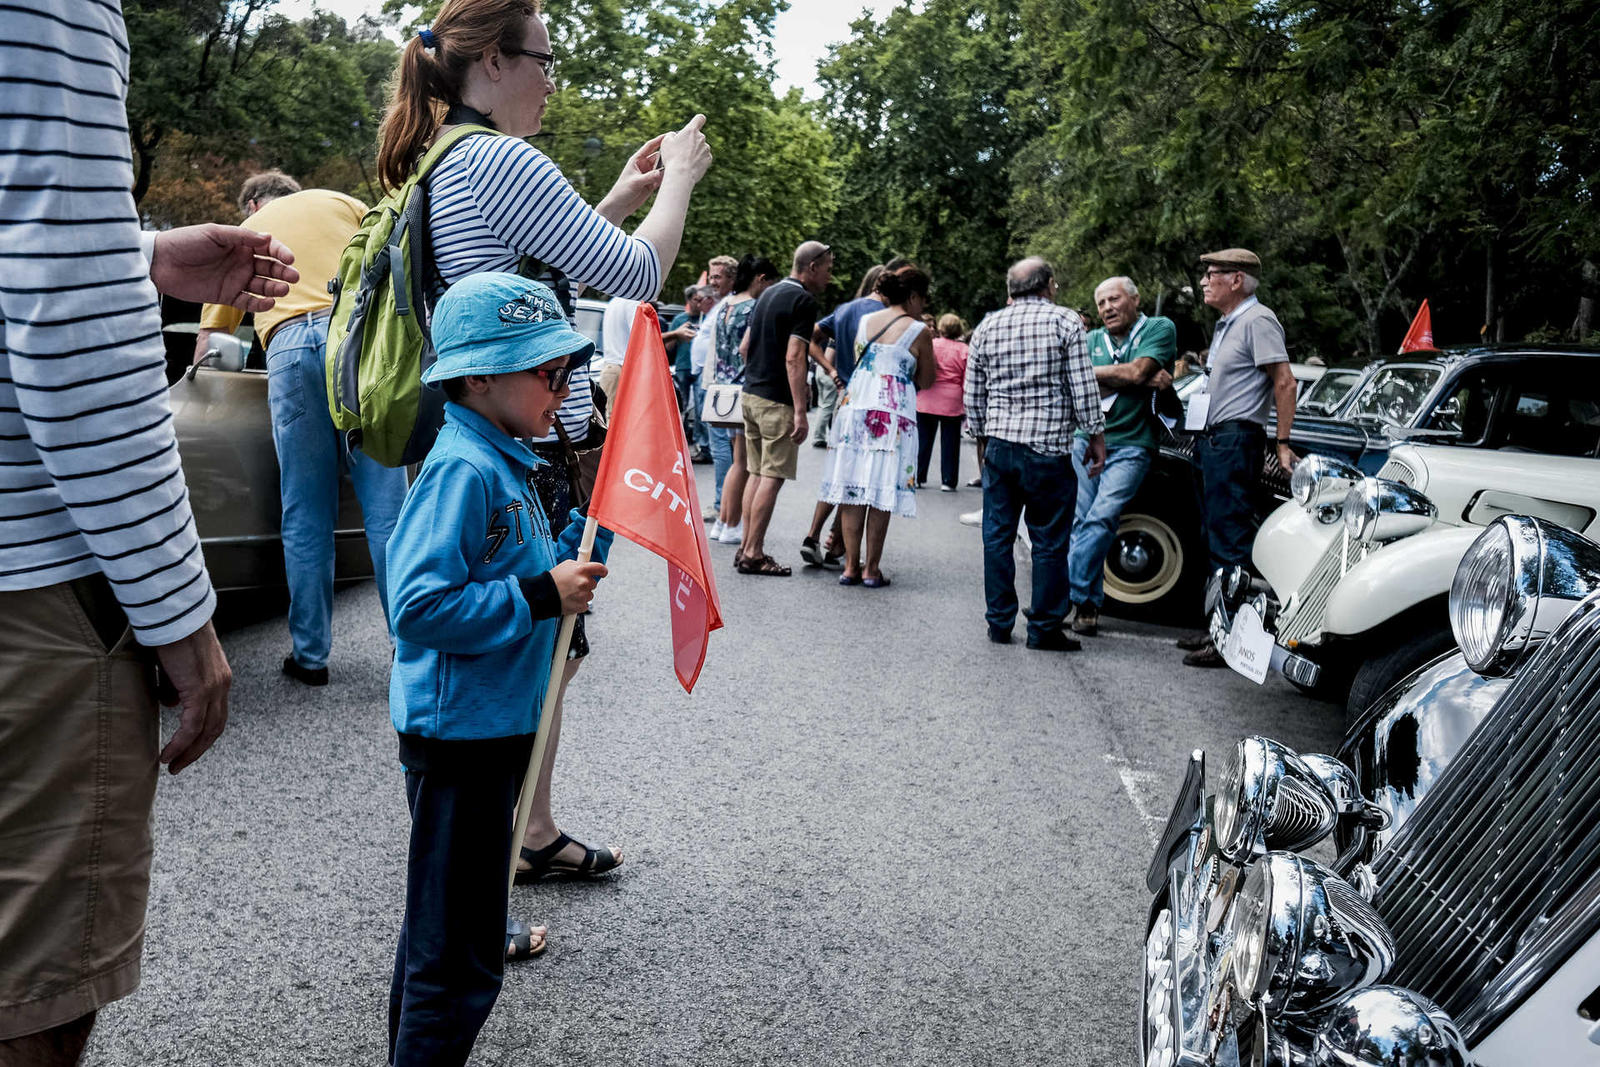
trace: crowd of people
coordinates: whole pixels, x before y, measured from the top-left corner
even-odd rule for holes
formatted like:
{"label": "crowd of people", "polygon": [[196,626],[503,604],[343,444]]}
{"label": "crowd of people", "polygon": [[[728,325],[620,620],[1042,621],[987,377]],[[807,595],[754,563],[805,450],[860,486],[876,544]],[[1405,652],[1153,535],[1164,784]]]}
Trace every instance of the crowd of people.
{"label": "crowd of people", "polygon": [[[677,254],[692,193],[712,162],[701,117],[641,145],[600,203],[589,206],[528,138],[539,131],[553,86],[550,36],[533,0],[450,0],[402,52],[380,137],[378,171],[385,189],[402,187],[438,137],[465,123],[486,133],[455,141],[427,174],[433,361],[423,379],[445,395],[443,428],[413,481],[353,449],[330,422],[324,374],[334,274],[368,206],[274,172],[252,177],[239,196],[244,223],[142,233],[130,193],[125,27],[115,7],[47,1],[25,11],[0,49],[18,104],[0,119],[0,258],[9,268],[0,297],[0,604],[11,623],[0,641],[0,886],[0,1063],[74,1064],[100,1007],[137,987],[152,846],[149,826],[159,763],[176,773],[203,755],[225,726],[231,673],[210,621],[216,603],[191,515],[167,400],[157,292],[206,303],[195,359],[250,311],[267,353],[269,408],[280,468],[290,645],[281,670],[299,685],[329,683],[334,503],[342,474],[355,482],[394,654],[389,701],[412,825],[390,1003],[390,1064],[463,1064],[499,993],[505,961],[543,952],[547,931],[510,915],[505,885],[516,844],[516,881],[604,876],[624,864],[620,847],[581,843],[562,830],[551,799],[562,704],[591,647],[582,615],[605,571],[606,534],[583,563],[576,544],[606,423],[595,397],[615,394],[636,302],[653,299]],[[968,332],[958,316],[929,314],[930,274],[899,259],[866,270],[854,298],[819,315],[836,264],[828,244],[804,241],[781,270],[762,256],[717,256],[663,334],[691,440],[712,465],[716,493],[704,517],[742,576],[791,575],[768,550],[775,504],[807,441],[826,451],[801,561],[838,570],[840,585],[884,589],[883,553],[892,516],[913,516],[939,440],[939,489],[957,490],[962,423],[979,444],[987,634],[1009,644],[1018,614],[1013,541],[1025,521],[1034,546],[1027,646],[1065,652],[1097,629],[1104,557],[1119,515],[1147,471],[1175,353],[1172,323],[1141,312],[1134,282],[1110,277],[1095,292],[1099,329],[1058,303],[1052,266],[1030,256],[1006,272],[1007,304]],[[1246,560],[1249,544],[1248,488],[1275,402],[1278,457],[1287,469],[1294,394],[1277,318],[1254,298],[1259,260],[1235,248],[1206,256],[1205,301],[1223,314],[1210,350],[1210,391],[1186,416],[1198,433],[1212,561],[1220,567]],[[572,284],[610,294],[603,352],[569,327]],[[510,818],[539,727],[549,738],[521,841]],[[181,708],[177,733],[159,747],[157,698]],[[551,670],[559,620],[577,617],[565,665]],[[1218,662],[1202,641],[1191,660]]]}

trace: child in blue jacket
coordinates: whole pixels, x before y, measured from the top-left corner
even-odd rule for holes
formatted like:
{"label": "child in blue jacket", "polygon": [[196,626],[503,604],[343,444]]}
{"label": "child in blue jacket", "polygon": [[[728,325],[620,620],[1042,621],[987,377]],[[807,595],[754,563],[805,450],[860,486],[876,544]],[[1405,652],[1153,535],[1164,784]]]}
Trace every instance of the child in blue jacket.
{"label": "child in blue jacket", "polygon": [[405,500],[390,542],[387,571],[396,644],[389,696],[412,820],[405,909],[391,993],[390,1064],[463,1064],[500,990],[506,950],[507,894],[514,807],[543,704],[560,618],[588,607],[611,538],[608,530],[596,538],[596,562],[575,562],[584,520],[576,510],[557,544],[532,488],[532,469],[544,462],[517,439],[549,434],[573,368],[591,358],[594,344],[568,326],[550,289],[514,274],[480,273],[459,281],[440,298],[431,327],[438,359],[422,378],[445,389],[445,423]]}

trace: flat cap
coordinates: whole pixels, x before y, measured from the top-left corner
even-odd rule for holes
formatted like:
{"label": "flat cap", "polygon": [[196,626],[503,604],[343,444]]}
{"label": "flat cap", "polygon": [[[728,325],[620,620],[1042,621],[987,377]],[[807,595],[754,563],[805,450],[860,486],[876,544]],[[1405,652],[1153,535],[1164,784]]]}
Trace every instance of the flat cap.
{"label": "flat cap", "polygon": [[1239,248],[1231,248],[1202,255],[1199,260],[1201,264],[1240,270],[1247,272],[1254,276],[1260,276],[1261,262],[1258,256],[1250,250]]}

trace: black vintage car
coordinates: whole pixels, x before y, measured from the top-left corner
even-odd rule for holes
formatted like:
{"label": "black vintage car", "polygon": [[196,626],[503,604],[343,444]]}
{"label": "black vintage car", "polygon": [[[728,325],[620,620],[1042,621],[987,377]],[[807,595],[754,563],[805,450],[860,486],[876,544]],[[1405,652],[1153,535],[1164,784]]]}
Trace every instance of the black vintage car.
{"label": "black vintage car", "polygon": [[[1594,427],[1600,426],[1600,349],[1558,346],[1465,348],[1413,353],[1373,361],[1330,416],[1298,412],[1290,440],[1297,455],[1318,454],[1343,460],[1372,475],[1381,469],[1393,444],[1403,440],[1434,441],[1458,446],[1593,457],[1599,453]],[[1198,620],[1208,563],[1200,522],[1198,476],[1193,437],[1180,431],[1168,432],[1143,487],[1125,510],[1106,561],[1107,610],[1171,622]],[[1264,456],[1255,505],[1262,518],[1290,495],[1289,479],[1270,447]]]}

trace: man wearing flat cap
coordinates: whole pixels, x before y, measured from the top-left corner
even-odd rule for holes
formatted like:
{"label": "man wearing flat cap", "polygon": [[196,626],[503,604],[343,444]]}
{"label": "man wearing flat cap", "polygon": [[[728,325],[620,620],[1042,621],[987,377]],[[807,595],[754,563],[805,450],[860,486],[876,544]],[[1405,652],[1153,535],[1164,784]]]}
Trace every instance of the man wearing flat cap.
{"label": "man wearing flat cap", "polygon": [[[1209,371],[1204,398],[1190,401],[1204,406],[1204,427],[1197,436],[1197,455],[1201,469],[1203,512],[1212,570],[1248,564],[1256,527],[1251,496],[1260,471],[1269,424],[1273,424],[1277,458],[1287,473],[1296,461],[1288,443],[1297,395],[1282,327],[1273,312],[1260,303],[1255,296],[1261,269],[1260,259],[1250,250],[1235,248],[1202,255],[1204,302],[1222,313],[1213,334],[1207,364]],[[1226,666],[1210,639],[1179,642],[1190,649],[1184,664],[1199,667]]]}

